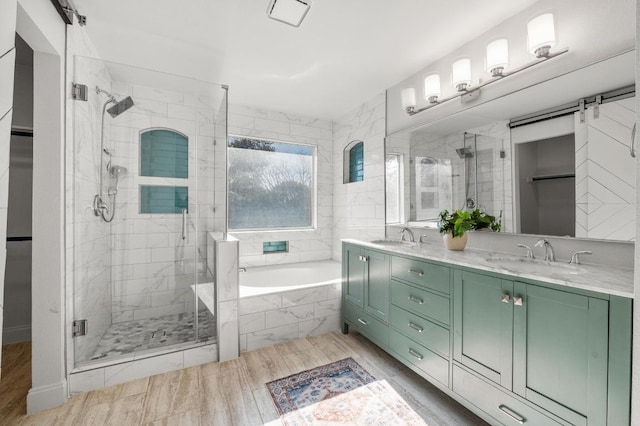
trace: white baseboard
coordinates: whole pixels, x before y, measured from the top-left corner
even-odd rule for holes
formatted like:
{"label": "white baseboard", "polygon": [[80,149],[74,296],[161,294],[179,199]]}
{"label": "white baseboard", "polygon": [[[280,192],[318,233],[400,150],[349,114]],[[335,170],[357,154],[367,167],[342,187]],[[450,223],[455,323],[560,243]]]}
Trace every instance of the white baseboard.
{"label": "white baseboard", "polygon": [[2,345],[21,342],[27,341],[31,341],[31,325],[27,325],[23,326],[4,327],[2,334]]}
{"label": "white baseboard", "polygon": [[65,403],[68,395],[67,388],[67,381],[65,378],[63,381],[52,385],[38,387],[30,389],[27,396],[27,414],[32,414],[59,406]]}

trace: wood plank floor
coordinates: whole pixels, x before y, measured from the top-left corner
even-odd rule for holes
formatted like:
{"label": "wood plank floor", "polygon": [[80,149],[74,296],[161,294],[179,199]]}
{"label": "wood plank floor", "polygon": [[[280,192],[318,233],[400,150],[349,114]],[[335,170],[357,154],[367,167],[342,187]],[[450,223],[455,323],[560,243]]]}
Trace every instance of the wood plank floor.
{"label": "wood plank floor", "polygon": [[271,425],[281,425],[265,383],[270,381],[345,358],[350,356],[379,380],[386,380],[430,426],[447,425],[486,425],[483,421],[398,362],[357,333],[345,335],[335,332],[294,341],[242,354],[238,359],[222,363],[212,363],[163,374],[73,396],[63,406],[30,416],[25,415],[25,397],[30,384],[30,362],[17,366],[26,353],[30,354],[30,344],[17,347],[4,346],[2,372],[7,372],[0,383],[0,424],[5,425]]}

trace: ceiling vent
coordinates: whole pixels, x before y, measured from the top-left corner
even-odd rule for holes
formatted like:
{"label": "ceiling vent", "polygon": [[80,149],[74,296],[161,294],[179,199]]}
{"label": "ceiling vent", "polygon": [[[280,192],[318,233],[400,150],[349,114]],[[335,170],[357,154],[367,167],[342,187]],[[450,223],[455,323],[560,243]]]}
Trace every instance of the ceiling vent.
{"label": "ceiling vent", "polygon": [[271,0],[267,12],[269,18],[298,28],[310,9],[309,1],[294,0]]}

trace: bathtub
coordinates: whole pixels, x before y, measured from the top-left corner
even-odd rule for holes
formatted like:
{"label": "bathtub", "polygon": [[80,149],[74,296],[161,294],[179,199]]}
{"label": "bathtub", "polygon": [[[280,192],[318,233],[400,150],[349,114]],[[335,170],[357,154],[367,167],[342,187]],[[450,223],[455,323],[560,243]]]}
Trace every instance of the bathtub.
{"label": "bathtub", "polygon": [[340,283],[341,277],[341,263],[332,260],[299,263],[242,268],[239,274],[239,298],[263,295],[267,294],[334,284]]}
{"label": "bathtub", "polygon": [[241,353],[305,337],[340,330],[341,289],[341,263],[329,260],[247,268],[239,274],[239,335]]}

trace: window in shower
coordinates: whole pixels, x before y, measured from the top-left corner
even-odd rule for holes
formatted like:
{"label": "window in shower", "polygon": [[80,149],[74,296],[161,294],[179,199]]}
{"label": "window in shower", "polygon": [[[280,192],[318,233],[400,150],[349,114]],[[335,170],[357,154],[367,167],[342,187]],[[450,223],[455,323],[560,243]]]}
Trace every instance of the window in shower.
{"label": "window in shower", "polygon": [[401,223],[403,218],[403,188],[404,184],[403,173],[403,154],[389,153],[386,156],[385,172],[386,176],[385,182],[386,190],[386,223]]}
{"label": "window in shower", "polygon": [[359,182],[364,181],[364,142],[355,140],[346,146],[344,152],[344,183]]}
{"label": "window in shower", "polygon": [[152,129],[141,132],[140,137],[140,176],[159,177],[177,178],[188,179],[188,138],[183,134],[174,130],[168,129]]}
{"label": "window in shower", "polygon": [[228,136],[228,229],[235,230],[313,228],[315,220],[316,166],[316,146],[236,136]]}

